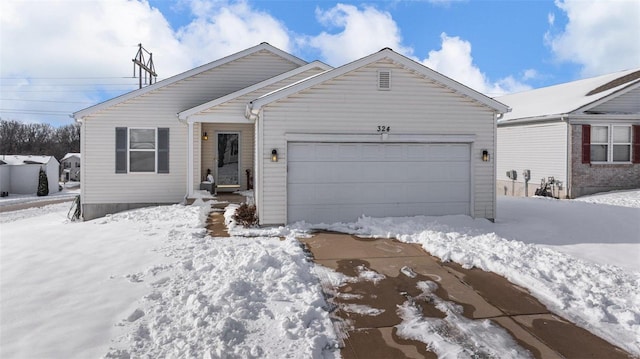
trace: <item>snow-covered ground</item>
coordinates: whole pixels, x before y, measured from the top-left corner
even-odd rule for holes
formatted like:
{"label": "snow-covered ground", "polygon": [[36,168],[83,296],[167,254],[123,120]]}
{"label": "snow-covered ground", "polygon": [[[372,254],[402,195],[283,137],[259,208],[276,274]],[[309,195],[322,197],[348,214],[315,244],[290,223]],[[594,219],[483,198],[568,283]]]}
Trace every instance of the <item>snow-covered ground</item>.
{"label": "snow-covered ground", "polygon": [[53,200],[59,199],[72,198],[80,194],[80,182],[68,182],[64,184],[62,191],[51,193],[46,196],[38,197],[35,193],[31,194],[18,194],[10,193],[8,197],[0,198],[0,208],[4,206],[27,203],[46,202]]}
{"label": "snow-covered ground", "polygon": [[[294,237],[305,234],[311,227],[302,223],[286,227],[247,230],[231,225],[233,238],[212,238],[206,235],[203,222],[209,207],[201,205],[153,207],[126,212],[87,222],[70,222],[66,217],[69,203],[0,214],[0,358],[46,357],[87,358],[105,356],[110,358],[145,357],[258,357],[262,358],[299,357],[337,357],[335,337],[313,268]],[[460,216],[373,219],[365,217],[354,223],[328,225],[324,227],[364,235],[395,237],[407,242],[416,242],[438,257],[502,274],[515,283],[527,288],[553,310],[636,355],[640,355],[640,226],[640,190],[623,195],[627,207],[606,205],[606,196],[599,197],[599,204],[538,198],[500,198],[497,223]],[[434,340],[410,331],[411,322],[404,323],[405,335]],[[613,202],[620,203],[620,193],[610,193]],[[259,238],[237,237],[249,233]],[[417,319],[405,313],[408,321]]]}
{"label": "snow-covered ground", "polygon": [[37,209],[3,213],[0,246],[1,279],[0,284],[0,358],[121,358],[138,357],[161,358],[219,358],[334,357],[335,337],[317,279],[312,275],[311,266],[298,242],[294,239],[262,238],[210,238],[203,225],[209,206],[165,206],[140,209],[85,222],[70,222],[66,217],[69,203]]}

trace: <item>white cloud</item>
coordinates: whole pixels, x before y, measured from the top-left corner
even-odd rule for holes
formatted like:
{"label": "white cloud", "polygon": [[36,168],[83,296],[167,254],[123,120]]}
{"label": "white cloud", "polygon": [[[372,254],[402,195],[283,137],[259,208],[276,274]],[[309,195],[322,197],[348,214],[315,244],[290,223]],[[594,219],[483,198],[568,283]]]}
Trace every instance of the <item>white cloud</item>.
{"label": "white cloud", "polygon": [[637,37],[640,32],[640,2],[633,0],[612,0],[608,1],[590,0],[556,0],[556,6],[566,14],[568,21],[563,31],[557,34],[547,33],[546,38],[553,52],[559,61],[576,63],[582,65],[583,76],[592,76],[640,66],[640,42]]}
{"label": "white cloud", "polygon": [[470,43],[458,37],[449,37],[445,33],[441,34],[442,46],[440,50],[434,50],[429,52],[428,58],[421,60],[415,58],[412,48],[403,46],[399,27],[389,13],[380,11],[371,7],[358,8],[352,5],[337,4],[334,8],[325,11],[317,10],[318,20],[327,27],[334,27],[339,30],[334,33],[323,32],[315,37],[306,38],[307,45],[319,50],[326,61],[334,66],[343,64],[370,54],[385,47],[390,47],[395,51],[411,58],[465,85],[490,96],[495,96],[507,93],[527,90],[531,88],[510,76],[491,82],[473,62]]}
{"label": "white cloud", "polygon": [[[146,0],[75,1],[69,0],[25,1],[17,0],[2,0],[0,12],[2,66],[0,72],[3,82],[0,106],[3,118],[64,124],[72,122],[66,115],[102,100],[136,88],[137,80],[122,78],[134,75],[131,59],[136,55],[138,42],[153,54],[156,71],[160,78],[165,78],[265,41],[285,50],[290,50],[289,39],[285,26],[267,14],[255,11],[243,1],[232,3],[221,1],[214,2],[195,0],[182,3],[192,10],[194,19],[186,26],[174,32],[162,13],[149,5]],[[49,116],[42,116],[41,111],[49,112]]]}
{"label": "white cloud", "polygon": [[463,84],[489,96],[497,96],[507,93],[523,91],[531,88],[510,76],[499,80],[495,82],[491,82],[487,77],[473,62],[473,58],[471,54],[472,48],[470,43],[458,37],[450,37],[445,33],[441,34],[442,45],[440,50],[433,50],[428,53],[428,57],[421,61],[424,65],[449,77]]}
{"label": "white cloud", "polygon": [[550,26],[553,26],[555,23],[555,14],[553,13],[548,13],[547,19]]}
{"label": "white cloud", "polygon": [[269,14],[255,10],[244,1],[231,3],[225,2],[212,2],[200,0],[192,0],[190,4],[192,13],[196,17],[193,21],[178,31],[177,37],[189,53],[189,57],[199,64],[205,63],[258,44],[264,41],[285,51],[291,51],[291,40],[285,25]]}
{"label": "white cloud", "polygon": [[522,80],[524,81],[537,78],[539,75],[536,69],[526,69],[523,73]]}
{"label": "white cloud", "polygon": [[2,100],[3,118],[13,118],[25,121],[45,121],[57,124],[72,123],[71,119],[65,115],[101,100],[98,92],[120,94],[126,89],[136,89],[135,80],[123,78],[134,75],[131,59],[135,56],[138,42],[153,51],[156,68],[161,75],[189,67],[189,59],[181,55],[180,46],[173,36],[172,30],[162,14],[144,2],[119,0],[104,1],[21,1],[9,0],[3,1],[0,13],[0,25],[2,29],[2,63],[0,74],[4,78],[1,96]]}
{"label": "white cloud", "polygon": [[[306,50],[312,49],[320,54],[321,59],[333,65],[341,65],[387,47],[414,59],[412,48],[403,45],[400,28],[389,13],[370,6],[337,5],[329,10],[316,10],[318,21],[327,29],[319,34],[293,35],[283,23],[269,14],[252,8],[246,1],[214,0],[180,0],[178,5],[191,11],[190,20],[181,29],[173,29],[163,14],[144,0],[119,0],[97,1],[54,0],[40,1],[4,0],[0,3],[1,53],[0,75],[3,79],[0,107],[4,119],[65,124],[72,122],[66,115],[103,100],[137,88],[137,81],[129,77],[133,75],[132,59],[140,42],[153,53],[155,66],[160,78],[165,78],[265,41],[288,52],[295,51],[294,46]],[[450,37],[442,34],[442,49],[430,52],[425,64],[477,90],[491,95],[521,88],[521,84],[510,76],[492,83],[473,63],[470,43],[457,37]],[[50,112],[54,115],[43,115],[40,111]]]}
{"label": "white cloud", "polygon": [[323,58],[331,65],[341,65],[365,56],[388,46],[398,53],[411,54],[411,49],[403,46],[399,27],[388,12],[381,11],[373,7],[366,6],[361,10],[352,5],[339,4],[334,7],[325,11],[319,9],[315,11],[319,22],[326,27],[336,27],[342,30],[336,33],[323,32],[316,36],[309,37],[304,41],[306,45],[319,50]]}

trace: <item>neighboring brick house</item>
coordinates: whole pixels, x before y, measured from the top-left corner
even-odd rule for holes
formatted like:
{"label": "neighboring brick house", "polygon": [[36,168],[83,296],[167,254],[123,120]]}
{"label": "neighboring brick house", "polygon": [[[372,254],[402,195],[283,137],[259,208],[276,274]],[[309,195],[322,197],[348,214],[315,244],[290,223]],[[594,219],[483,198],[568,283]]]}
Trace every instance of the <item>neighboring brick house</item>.
{"label": "neighboring brick house", "polygon": [[[640,68],[495,98],[513,109],[498,120],[497,140],[497,193],[520,196],[533,194],[543,178],[553,177],[560,182],[556,188],[558,196],[572,198],[605,191],[640,188]],[[526,194],[523,171],[529,169],[531,178]],[[507,173],[514,169],[517,175],[515,181],[507,177]]]}
{"label": "neighboring brick house", "polygon": [[67,153],[61,161],[61,181],[66,182],[73,181],[80,182],[81,157],[81,153]]}

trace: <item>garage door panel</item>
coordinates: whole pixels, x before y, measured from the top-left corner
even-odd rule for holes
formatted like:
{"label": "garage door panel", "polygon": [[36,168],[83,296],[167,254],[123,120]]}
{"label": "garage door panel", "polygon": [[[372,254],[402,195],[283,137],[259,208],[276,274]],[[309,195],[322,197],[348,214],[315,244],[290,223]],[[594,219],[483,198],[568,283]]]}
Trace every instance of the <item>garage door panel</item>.
{"label": "garage door panel", "polygon": [[377,217],[421,215],[470,214],[470,152],[468,144],[360,143],[289,143],[288,147],[287,208],[288,223],[303,220],[312,223],[346,221],[353,221],[362,215]]}
{"label": "garage door panel", "polygon": [[407,190],[410,194],[406,202],[436,202],[463,201],[468,202],[469,196],[469,187],[467,183],[455,182],[434,182],[426,185],[420,184],[407,184]]}
{"label": "garage door panel", "polygon": [[373,160],[380,160],[383,156],[383,150],[382,146],[379,145],[381,144],[370,144],[364,143],[366,144],[358,144],[362,149],[362,160],[368,161]]}

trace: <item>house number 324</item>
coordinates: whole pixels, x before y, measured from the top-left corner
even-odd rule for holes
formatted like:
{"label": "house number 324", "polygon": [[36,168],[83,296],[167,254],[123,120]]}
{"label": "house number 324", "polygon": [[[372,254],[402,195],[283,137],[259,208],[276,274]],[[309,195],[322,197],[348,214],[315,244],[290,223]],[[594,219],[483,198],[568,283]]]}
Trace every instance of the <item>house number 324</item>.
{"label": "house number 324", "polygon": [[377,126],[377,132],[386,133],[390,132],[390,126]]}

